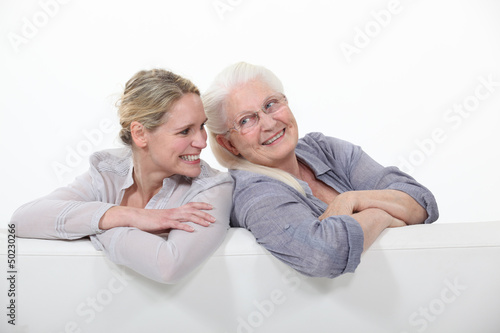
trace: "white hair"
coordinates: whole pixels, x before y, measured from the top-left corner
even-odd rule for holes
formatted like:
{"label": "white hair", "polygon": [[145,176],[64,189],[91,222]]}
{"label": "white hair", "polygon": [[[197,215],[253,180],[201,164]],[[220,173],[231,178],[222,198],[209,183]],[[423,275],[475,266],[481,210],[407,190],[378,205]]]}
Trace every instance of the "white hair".
{"label": "white hair", "polygon": [[263,166],[248,161],[241,156],[236,156],[218,143],[216,139],[216,135],[224,135],[228,132],[226,103],[227,99],[232,91],[237,87],[245,84],[251,81],[260,81],[276,92],[284,93],[283,85],[276,75],[266,68],[261,66],[254,65],[243,62],[240,62],[229,66],[219,73],[207,90],[202,96],[202,99],[208,120],[206,125],[209,131],[209,140],[212,151],[218,162],[223,166],[229,169],[233,169],[244,170],[265,175],[281,181],[294,188],[301,193],[305,194],[303,189],[295,178],[290,174],[280,169]]}

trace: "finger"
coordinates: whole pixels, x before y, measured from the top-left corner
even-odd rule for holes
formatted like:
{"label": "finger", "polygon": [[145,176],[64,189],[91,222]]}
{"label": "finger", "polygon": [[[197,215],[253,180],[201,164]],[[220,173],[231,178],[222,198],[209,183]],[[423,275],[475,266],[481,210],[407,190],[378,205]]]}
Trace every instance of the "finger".
{"label": "finger", "polygon": [[199,224],[203,226],[208,226],[216,221],[215,217],[207,213],[200,211],[196,211],[189,215],[185,218],[184,222],[193,222]]}
{"label": "finger", "polygon": [[319,218],[321,220],[331,216],[344,215],[350,215],[353,213],[348,209],[341,209],[338,207],[329,206],[325,211]]}
{"label": "finger", "polygon": [[212,210],[213,208],[214,207],[210,204],[202,202],[191,202],[187,204],[184,206],[188,206],[188,207],[200,210]]}
{"label": "finger", "polygon": [[216,221],[215,217],[205,211],[194,208],[190,208],[188,209],[181,209],[179,212],[181,213],[179,217],[181,218],[181,221],[185,222],[189,221],[193,221],[193,218],[195,218],[197,222],[201,219],[205,221],[210,223],[214,223]]}
{"label": "finger", "polygon": [[194,232],[195,228],[187,224],[178,222],[180,223],[176,223],[172,228],[173,229],[183,230],[189,232]]}
{"label": "finger", "polygon": [[205,212],[201,211],[197,211],[193,214],[196,216],[210,223],[212,223],[216,222],[216,218],[213,216]]}
{"label": "finger", "polygon": [[201,210],[196,209],[187,205],[185,205],[178,208],[172,209],[168,209],[163,211],[162,224],[161,222],[162,227],[172,227],[177,229],[180,228],[179,223],[186,222],[193,222],[200,225],[207,227],[212,223],[216,222],[215,217]]}

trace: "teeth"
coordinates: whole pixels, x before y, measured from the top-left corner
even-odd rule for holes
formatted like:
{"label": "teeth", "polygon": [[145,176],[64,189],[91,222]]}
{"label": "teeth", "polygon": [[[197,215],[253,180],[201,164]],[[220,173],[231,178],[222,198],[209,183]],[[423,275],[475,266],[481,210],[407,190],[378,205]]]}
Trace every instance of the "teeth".
{"label": "teeth", "polygon": [[179,157],[182,157],[180,158],[186,161],[195,161],[200,159],[200,155],[184,155]]}
{"label": "teeth", "polygon": [[284,134],[284,130],[283,130],[274,137],[263,143],[264,145],[268,145],[272,143],[278,139]]}

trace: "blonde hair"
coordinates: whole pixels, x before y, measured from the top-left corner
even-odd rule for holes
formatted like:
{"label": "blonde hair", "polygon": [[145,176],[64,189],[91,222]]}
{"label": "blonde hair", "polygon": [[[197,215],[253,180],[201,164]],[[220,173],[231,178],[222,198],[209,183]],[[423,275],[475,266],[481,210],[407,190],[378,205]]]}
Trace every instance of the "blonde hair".
{"label": "blonde hair", "polygon": [[216,139],[216,135],[224,135],[228,132],[227,123],[226,101],[230,94],[235,88],[251,81],[258,81],[263,83],[276,92],[284,93],[283,85],[276,75],[266,68],[261,66],[254,65],[243,62],[239,62],[228,67],[218,74],[213,82],[207,90],[202,96],[202,99],[208,120],[206,125],[209,131],[208,136],[212,151],[218,162],[223,166],[229,169],[233,169],[244,170],[265,175],[278,180],[294,188],[301,193],[305,194],[303,189],[295,178],[289,173],[279,169],[258,165],[248,161],[241,156],[236,156],[218,143]]}
{"label": "blonde hair", "polygon": [[138,71],[126,84],[123,94],[117,104],[121,128],[119,136],[123,143],[130,146],[132,145],[132,139],[130,130],[130,126],[133,121],[139,122],[148,130],[153,130],[165,122],[164,115],[167,114],[167,120],[170,108],[185,94],[190,93],[201,95],[198,89],[191,81],[169,71],[160,69]]}

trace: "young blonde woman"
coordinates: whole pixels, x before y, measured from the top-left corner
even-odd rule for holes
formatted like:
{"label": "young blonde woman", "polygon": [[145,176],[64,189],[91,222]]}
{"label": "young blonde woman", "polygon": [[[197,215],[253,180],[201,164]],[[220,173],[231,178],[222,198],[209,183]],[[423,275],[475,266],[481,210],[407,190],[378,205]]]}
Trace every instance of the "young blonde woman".
{"label": "young blonde woman", "polygon": [[371,158],[359,147],[345,141],[318,133],[310,133],[299,140],[298,125],[290,108],[280,80],[266,68],[245,63],[237,63],[222,71],[202,97],[209,120],[207,124],[210,132],[211,147],[220,164],[228,168],[235,182],[231,220],[232,226],[245,228],[251,231],[259,242],[275,256],[292,267],[306,275],[332,278],[347,272],[353,272],[360,262],[361,253],[369,247],[385,228],[421,223],[431,223],[438,218],[437,204],[431,192],[408,175],[393,167],[383,167]]}
{"label": "young blonde woman", "polygon": [[60,188],[48,195],[23,205],[14,213],[11,223],[15,223],[18,237],[57,239],[76,239],[89,236],[95,247],[105,252],[113,262],[126,266],[154,280],[164,283],[175,283],[192,271],[213,253],[222,242],[229,226],[233,182],[229,175],[210,168],[200,157],[200,153],[206,146],[207,135],[204,127],[207,120],[197,87],[192,82],[169,71],[156,69],[137,73],[127,83],[119,104],[119,113],[121,128],[120,137],[126,147],[94,153],[90,158],[90,169],[66,187]]}

